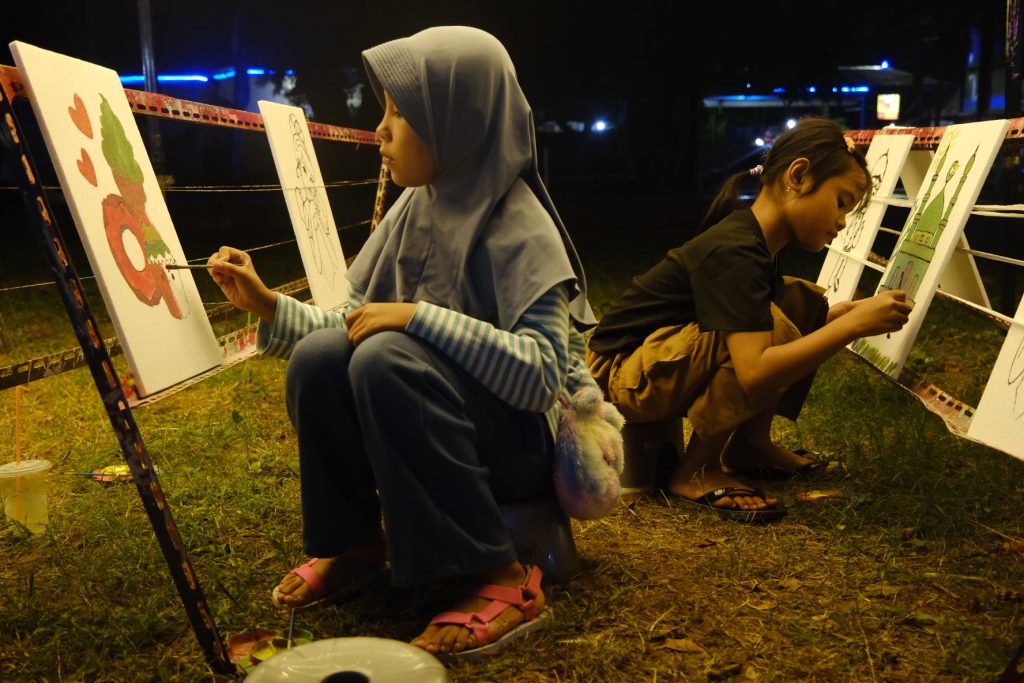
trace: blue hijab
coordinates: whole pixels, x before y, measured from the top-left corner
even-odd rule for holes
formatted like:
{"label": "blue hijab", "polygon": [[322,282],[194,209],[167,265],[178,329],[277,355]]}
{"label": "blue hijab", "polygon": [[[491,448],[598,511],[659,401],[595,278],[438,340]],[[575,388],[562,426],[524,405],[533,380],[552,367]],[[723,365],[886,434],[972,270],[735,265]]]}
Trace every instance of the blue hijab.
{"label": "blue hijab", "polygon": [[366,290],[365,302],[426,301],[490,322],[508,331],[530,305],[560,282],[569,285],[571,315],[580,331],[597,324],[586,297],[586,284],[581,262],[538,172],[535,136],[531,110],[519,86],[511,60],[501,43],[487,32],[467,27],[437,27],[363,51],[363,58],[372,88],[383,107],[386,90],[407,122],[431,151],[438,174],[428,185],[404,190],[360,251],[346,275],[353,284]]}

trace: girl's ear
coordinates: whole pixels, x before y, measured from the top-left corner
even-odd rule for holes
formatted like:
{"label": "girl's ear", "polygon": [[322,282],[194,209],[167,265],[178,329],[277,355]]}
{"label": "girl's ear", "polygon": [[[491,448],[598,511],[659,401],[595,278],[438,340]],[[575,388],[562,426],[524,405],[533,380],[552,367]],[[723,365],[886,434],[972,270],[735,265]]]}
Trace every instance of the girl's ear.
{"label": "girl's ear", "polygon": [[799,157],[793,161],[787,169],[783,176],[784,186],[789,187],[799,194],[810,182],[809,172],[810,166],[810,162],[807,158]]}

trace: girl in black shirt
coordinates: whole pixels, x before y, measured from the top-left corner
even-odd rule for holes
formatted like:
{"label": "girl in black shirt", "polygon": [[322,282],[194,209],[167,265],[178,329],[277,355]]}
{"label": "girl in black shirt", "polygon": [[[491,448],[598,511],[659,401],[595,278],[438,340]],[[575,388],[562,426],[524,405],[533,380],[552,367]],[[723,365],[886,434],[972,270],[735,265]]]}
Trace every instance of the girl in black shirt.
{"label": "girl in black shirt", "polygon": [[[743,521],[770,521],[786,514],[780,502],[726,472],[767,470],[797,473],[815,465],[813,460],[775,445],[770,438],[770,425],[775,413],[796,419],[817,366],[856,338],[896,331],[906,323],[911,306],[903,291],[889,291],[864,300],[828,306],[822,289],[811,283],[779,276],[774,257],[789,243],[818,252],[845,227],[846,215],[866,199],[872,185],[864,158],[835,122],[810,116],[779,137],[760,165],[729,178],[704,219],[702,232],[635,279],[598,325],[589,343],[588,364],[594,376],[629,422],[649,422],[686,415],[694,430],[682,460],[669,479],[667,493]],[[742,183],[754,175],[762,186],[751,207],[741,206],[737,199]]]}

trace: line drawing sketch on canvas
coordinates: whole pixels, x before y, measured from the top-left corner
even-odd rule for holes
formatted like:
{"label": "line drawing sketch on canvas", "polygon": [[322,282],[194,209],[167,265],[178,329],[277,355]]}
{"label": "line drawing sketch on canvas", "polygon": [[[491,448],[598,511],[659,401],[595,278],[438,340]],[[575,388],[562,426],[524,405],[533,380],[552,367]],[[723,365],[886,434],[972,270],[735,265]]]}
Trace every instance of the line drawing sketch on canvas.
{"label": "line drawing sketch on canvas", "polygon": [[[850,223],[841,234],[842,240],[841,250],[844,255],[848,254],[859,242],[864,226],[869,203],[865,201],[853,215]],[[877,193],[888,168],[889,158],[889,153],[887,149],[872,165],[870,172],[873,189],[873,195]],[[849,259],[844,257],[837,260],[834,265],[828,279],[828,287],[837,293]]]}
{"label": "line drawing sketch on canvas", "polygon": [[1013,418],[1018,421],[1024,414],[1024,396],[1021,395],[1024,387],[1024,337],[1022,337],[1013,356],[1008,373],[1007,380],[1007,386],[1013,387]]}
{"label": "line drawing sketch on canvas", "polygon": [[317,272],[326,278],[333,288],[339,270],[338,257],[332,247],[331,234],[327,219],[327,211],[321,201],[316,175],[316,169],[306,142],[304,123],[300,123],[296,114],[289,114],[289,125],[292,135],[292,145],[295,158],[295,170],[299,185],[293,189],[300,205],[300,214],[308,244]]}

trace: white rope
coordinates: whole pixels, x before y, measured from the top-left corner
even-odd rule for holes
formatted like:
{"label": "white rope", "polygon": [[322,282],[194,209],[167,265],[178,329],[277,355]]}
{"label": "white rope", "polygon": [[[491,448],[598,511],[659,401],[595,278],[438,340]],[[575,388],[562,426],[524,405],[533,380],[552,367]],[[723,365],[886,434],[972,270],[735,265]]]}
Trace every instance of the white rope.
{"label": "white rope", "polygon": [[827,244],[827,248],[844,258],[854,261],[879,272],[884,272],[885,267],[863,258],[854,255],[844,251],[842,249],[831,244]]}

